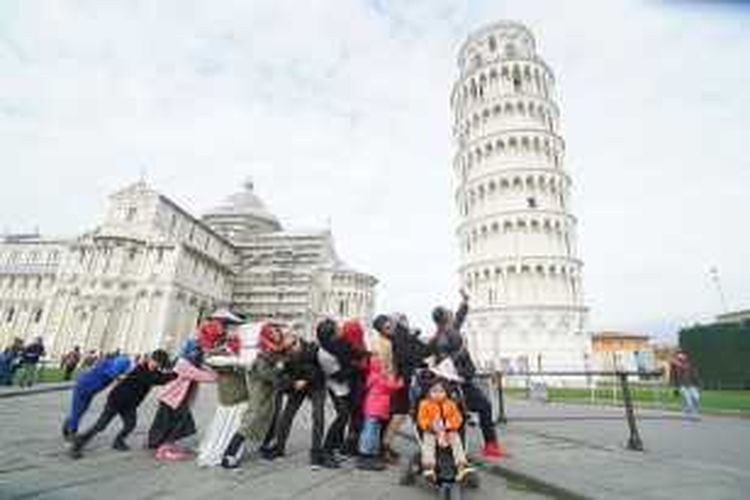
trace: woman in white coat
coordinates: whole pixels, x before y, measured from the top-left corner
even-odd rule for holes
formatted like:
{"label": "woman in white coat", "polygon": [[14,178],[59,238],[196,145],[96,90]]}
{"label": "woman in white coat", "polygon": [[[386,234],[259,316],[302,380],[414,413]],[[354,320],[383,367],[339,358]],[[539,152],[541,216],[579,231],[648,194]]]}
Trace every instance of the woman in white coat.
{"label": "woman in white coat", "polygon": [[245,377],[247,368],[252,364],[258,349],[258,339],[261,323],[251,323],[238,326],[234,333],[239,337],[240,343],[239,352],[235,353],[228,350],[207,357],[206,361],[219,375],[217,386],[219,402],[211,422],[206,431],[200,444],[197,460],[199,466],[217,466],[221,464],[222,456],[232,437],[238,430],[247,406],[248,395]]}

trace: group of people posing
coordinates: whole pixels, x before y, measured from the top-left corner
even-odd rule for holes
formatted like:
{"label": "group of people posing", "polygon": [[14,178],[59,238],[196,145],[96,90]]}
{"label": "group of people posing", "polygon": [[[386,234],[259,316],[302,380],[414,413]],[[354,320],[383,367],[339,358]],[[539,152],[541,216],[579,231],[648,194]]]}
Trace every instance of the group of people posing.
{"label": "group of people posing", "polygon": [[[372,324],[373,334],[367,346],[363,324],[353,319],[340,323],[328,318],[316,324],[314,341],[295,334],[283,324],[271,322],[248,325],[230,311],[218,311],[198,327],[195,335],[185,342],[175,362],[164,350],[157,350],[133,367],[128,357],[120,355],[107,356],[79,376],[74,387],[71,408],[63,426],[63,436],[71,441],[70,456],[82,458],[85,445],[118,415],[123,424],[113,443],[113,449],[128,450],[126,439],[136,425],[138,407],[153,386],[162,385],[158,397],[159,405],[148,432],[147,443],[158,460],[185,460],[194,455],[178,441],[197,432],[191,409],[199,383],[217,382],[218,404],[213,419],[203,434],[197,457],[198,465],[236,468],[249,456],[272,460],[283,457],[295,417],[306,399],[311,403],[310,424],[311,433],[310,462],[315,467],[336,468],[349,456],[355,456],[360,469],[379,470],[399,458],[393,442],[406,417],[411,415],[422,436],[422,463],[425,476],[434,477],[436,447],[451,447],[459,476],[470,470],[460,435],[466,412],[477,412],[484,441],[482,456],[491,459],[501,457],[490,402],[476,383],[476,370],[460,330],[468,310],[468,296],[462,291],[462,301],[456,313],[444,307],[435,308],[432,315],[436,333],[425,341],[411,328],[405,315],[377,315]],[[79,433],[79,423],[95,395],[114,382],[101,415],[90,428]],[[326,429],[326,401],[331,403],[334,415]],[[458,402],[452,387],[462,396]]]}

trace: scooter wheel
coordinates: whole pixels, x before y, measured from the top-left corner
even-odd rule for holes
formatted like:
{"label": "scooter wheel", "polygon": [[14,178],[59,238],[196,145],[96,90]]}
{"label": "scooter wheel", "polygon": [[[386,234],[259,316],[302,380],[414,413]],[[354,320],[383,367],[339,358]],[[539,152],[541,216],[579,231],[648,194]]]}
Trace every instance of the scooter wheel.
{"label": "scooter wheel", "polygon": [[463,482],[466,487],[470,489],[479,489],[481,481],[478,474],[474,471],[469,473],[465,478]]}

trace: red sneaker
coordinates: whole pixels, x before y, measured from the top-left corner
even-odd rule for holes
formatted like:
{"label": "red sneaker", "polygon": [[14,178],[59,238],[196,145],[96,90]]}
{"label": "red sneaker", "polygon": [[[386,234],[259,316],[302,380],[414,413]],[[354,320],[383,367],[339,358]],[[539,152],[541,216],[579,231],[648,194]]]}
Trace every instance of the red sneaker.
{"label": "red sneaker", "polygon": [[505,453],[497,441],[485,443],[482,453],[483,458],[492,460],[502,458],[505,454]]}

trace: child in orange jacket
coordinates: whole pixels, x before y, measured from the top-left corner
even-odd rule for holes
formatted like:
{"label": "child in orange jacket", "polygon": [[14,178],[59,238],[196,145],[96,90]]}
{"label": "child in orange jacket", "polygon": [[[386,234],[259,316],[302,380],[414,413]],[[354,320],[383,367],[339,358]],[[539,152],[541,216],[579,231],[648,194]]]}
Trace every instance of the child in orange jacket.
{"label": "child in orange jacket", "polygon": [[463,417],[456,402],[450,399],[442,382],[437,381],[431,387],[426,398],[419,403],[417,415],[417,425],[423,431],[421,451],[422,464],[424,476],[433,482],[436,478],[436,447],[451,447],[457,470],[456,480],[460,481],[472,470],[469,466],[459,432],[463,422]]}

